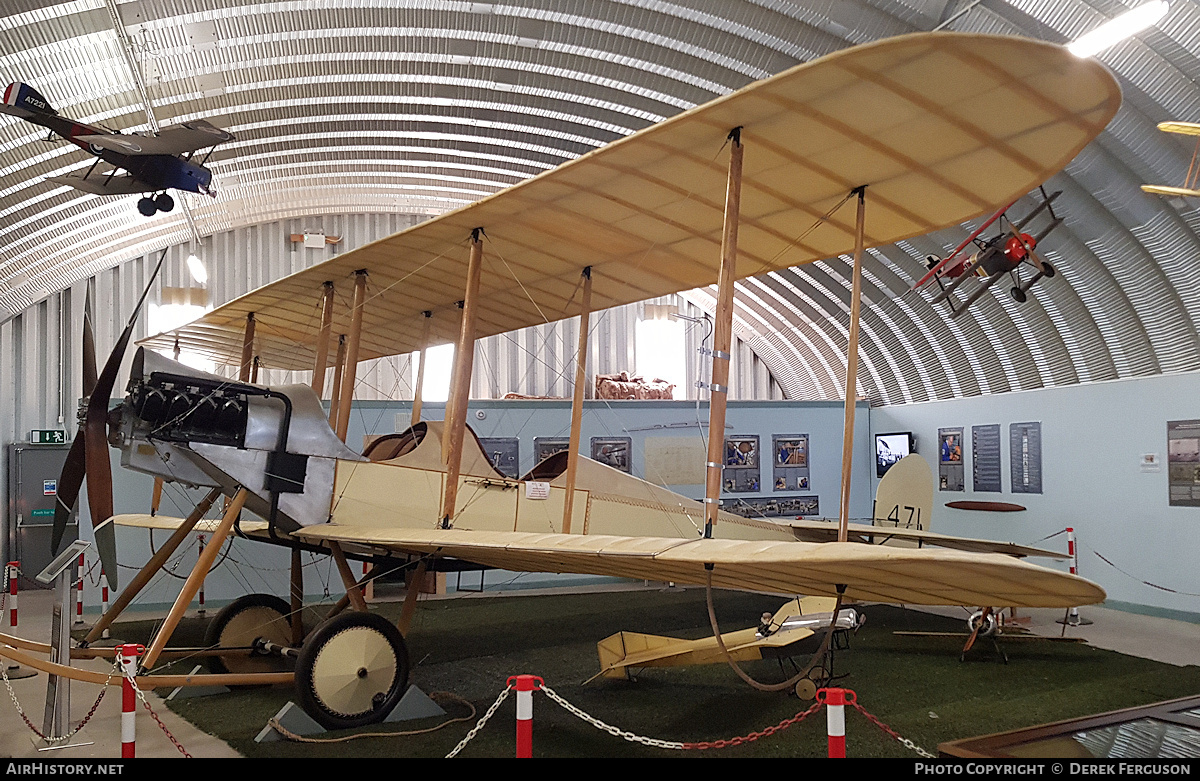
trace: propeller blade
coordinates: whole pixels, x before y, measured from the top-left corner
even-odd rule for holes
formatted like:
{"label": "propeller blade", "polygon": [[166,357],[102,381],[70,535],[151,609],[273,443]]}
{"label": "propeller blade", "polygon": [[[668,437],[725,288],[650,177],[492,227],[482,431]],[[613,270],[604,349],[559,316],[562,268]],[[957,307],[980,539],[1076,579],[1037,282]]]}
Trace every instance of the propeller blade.
{"label": "propeller blade", "polygon": [[1009,227],[1010,231],[1027,253],[1027,257],[1032,265],[1040,272],[1045,273],[1045,268],[1044,263],[1031,246],[1010,222]]}
{"label": "propeller blade", "polygon": [[[104,367],[90,396],[84,425],[87,483],[87,493],[90,507],[92,524],[103,568],[112,588],[118,588],[118,577],[115,556],[115,533],[110,523],[102,530],[102,524],[113,516],[112,470],[108,450],[108,405],[125,350],[132,333],[132,322],[120,336]],[[107,539],[101,539],[102,533]]]}
{"label": "propeller blade", "polygon": [[113,516],[112,470],[108,452],[108,405],[124,355],[142,305],[160,269],[168,250],[164,249],[152,274],[125,328],[118,339],[104,366],[89,397],[84,428],[86,432],[85,446],[88,493],[92,524],[103,570],[111,588],[118,589],[118,568],[116,558],[114,525],[106,522]]}
{"label": "propeller blade", "polygon": [[97,383],[97,365],[91,314],[91,301],[90,294],[85,302],[83,332],[83,347],[82,351],[83,371],[83,379],[82,392],[84,397],[90,397]]}
{"label": "propeller blade", "polygon": [[56,555],[62,542],[70,515],[76,504],[85,473],[85,431],[81,428],[73,442],[64,465],[57,484],[57,494],[50,552],[52,557]]}
{"label": "propeller blade", "polygon": [[[64,537],[70,514],[74,510],[86,472],[86,429],[81,425],[73,442],[59,479],[51,544],[51,556],[56,555]],[[82,342],[82,393],[85,399],[90,397],[97,383],[97,372],[96,355],[92,322],[92,301],[90,290],[84,302]]]}

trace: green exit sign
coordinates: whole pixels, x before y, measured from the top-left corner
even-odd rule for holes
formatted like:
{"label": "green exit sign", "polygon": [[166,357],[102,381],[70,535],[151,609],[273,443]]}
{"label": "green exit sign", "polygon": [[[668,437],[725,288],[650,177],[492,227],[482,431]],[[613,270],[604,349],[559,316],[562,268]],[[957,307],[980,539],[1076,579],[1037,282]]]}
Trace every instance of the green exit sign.
{"label": "green exit sign", "polygon": [[62,430],[30,430],[29,442],[32,444],[66,444],[66,433]]}

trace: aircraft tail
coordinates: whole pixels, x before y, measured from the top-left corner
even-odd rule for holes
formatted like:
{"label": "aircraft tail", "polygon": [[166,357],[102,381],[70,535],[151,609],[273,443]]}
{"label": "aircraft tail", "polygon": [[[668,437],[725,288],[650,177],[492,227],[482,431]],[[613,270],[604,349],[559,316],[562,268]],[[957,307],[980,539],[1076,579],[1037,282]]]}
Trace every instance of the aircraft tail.
{"label": "aircraft tail", "polygon": [[624,664],[630,657],[646,655],[648,651],[652,657],[656,651],[669,649],[673,645],[679,645],[682,641],[674,638],[623,631],[615,634],[598,643],[598,653],[602,676],[608,678],[629,678],[628,668]]}
{"label": "aircraft tail", "polygon": [[891,466],[880,481],[877,491],[872,525],[930,531],[930,518],[933,502],[933,473],[923,456],[910,454]]}
{"label": "aircraft tail", "polygon": [[26,83],[14,82],[8,85],[4,92],[3,101],[0,105],[0,111],[26,119],[30,119],[39,115],[57,115],[58,113],[43,96]]}

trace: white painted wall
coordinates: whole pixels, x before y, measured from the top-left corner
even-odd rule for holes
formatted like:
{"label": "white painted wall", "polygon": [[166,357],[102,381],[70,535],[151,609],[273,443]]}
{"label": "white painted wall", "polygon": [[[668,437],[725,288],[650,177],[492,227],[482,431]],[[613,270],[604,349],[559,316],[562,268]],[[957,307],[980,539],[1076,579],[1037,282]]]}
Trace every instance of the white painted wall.
{"label": "white painted wall", "polygon": [[[934,531],[1033,544],[1070,526],[1076,530],[1080,574],[1105,587],[1111,605],[1142,612],[1181,611],[1200,622],[1200,509],[1168,505],[1167,421],[1200,419],[1200,373],[1187,373],[872,409],[872,433],[910,430],[916,434],[918,449],[937,474],[937,428],[964,427],[965,492],[935,491]],[[1009,423],[1042,422],[1043,495],[1013,494],[1009,463]],[[972,492],[970,434],[972,425],[1001,424],[1003,493]],[[957,500],[1004,501],[1024,505],[1029,510],[1019,513],[984,513],[948,509],[944,503]],[[1159,472],[1144,472],[1140,466],[1143,454],[1157,453],[1163,464]],[[1066,550],[1065,534],[1039,544]]]}

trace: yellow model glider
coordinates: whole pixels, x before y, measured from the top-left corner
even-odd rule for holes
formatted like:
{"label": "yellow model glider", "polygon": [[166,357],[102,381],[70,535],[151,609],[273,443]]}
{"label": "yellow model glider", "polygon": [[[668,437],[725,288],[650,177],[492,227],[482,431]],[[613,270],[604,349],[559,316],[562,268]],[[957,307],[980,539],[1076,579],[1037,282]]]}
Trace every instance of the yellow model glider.
{"label": "yellow model glider", "polygon": [[1197,136],[1197,145],[1182,188],[1163,185],[1142,185],[1141,189],[1146,192],[1160,195],[1176,197],[1200,197],[1200,166],[1197,166],[1198,155],[1200,155],[1200,123],[1182,122],[1163,122],[1158,124],[1158,129],[1164,132],[1183,135]]}

